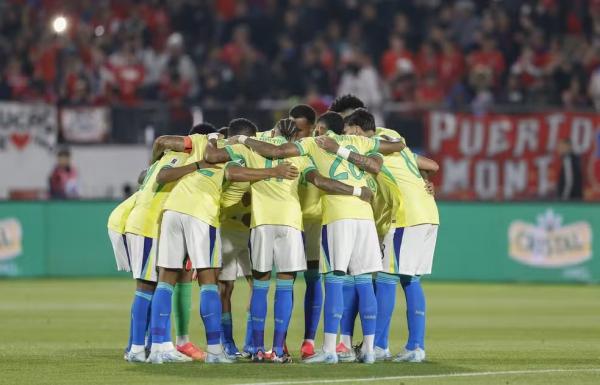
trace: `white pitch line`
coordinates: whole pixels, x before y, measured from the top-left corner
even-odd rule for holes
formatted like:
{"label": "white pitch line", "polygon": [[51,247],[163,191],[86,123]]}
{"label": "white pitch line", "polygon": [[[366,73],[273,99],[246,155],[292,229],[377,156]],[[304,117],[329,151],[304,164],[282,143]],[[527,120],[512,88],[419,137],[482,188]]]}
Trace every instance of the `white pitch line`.
{"label": "white pitch line", "polygon": [[500,371],[478,372],[451,373],[443,374],[421,375],[390,376],[386,377],[374,377],[358,378],[314,380],[290,381],[267,382],[253,383],[242,383],[233,385],[289,385],[312,384],[327,384],[353,382],[363,382],[386,381],[420,379],[450,378],[455,377],[479,377],[503,375],[541,374],[548,373],[557,373],[564,372],[568,373],[577,372],[600,372],[600,368],[582,368],[580,369],[551,369],[529,370]]}

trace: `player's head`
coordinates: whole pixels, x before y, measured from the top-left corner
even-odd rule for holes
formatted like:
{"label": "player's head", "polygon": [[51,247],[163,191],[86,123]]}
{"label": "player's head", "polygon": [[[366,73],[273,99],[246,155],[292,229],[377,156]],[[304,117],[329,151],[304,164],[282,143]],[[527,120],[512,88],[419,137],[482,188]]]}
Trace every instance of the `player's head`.
{"label": "player's head", "polygon": [[71,154],[69,149],[65,147],[66,148],[61,148],[57,153],[57,163],[59,167],[69,167],[71,162]]}
{"label": "player's head", "polygon": [[247,119],[243,118],[237,118],[230,121],[228,126],[228,130],[227,137],[230,137],[238,135],[255,136],[257,131],[257,126],[251,121]]}
{"label": "player's head", "polygon": [[316,113],[314,109],[310,106],[305,104],[299,104],[291,108],[289,112],[289,116],[293,119],[298,129],[296,137],[297,139],[305,137],[311,136],[314,126],[316,119]]}
{"label": "player's head", "polygon": [[205,122],[194,125],[192,128],[189,132],[189,135],[197,134],[206,135],[217,132],[216,127],[210,123],[206,122]]}
{"label": "player's head", "polygon": [[221,135],[224,137],[222,138],[227,138],[228,136],[228,127],[226,126],[219,128],[217,132]]}
{"label": "player's head", "polygon": [[331,131],[338,135],[343,133],[344,125],[344,119],[338,112],[328,111],[322,115],[318,118],[315,130],[316,135],[324,135],[327,131]]}
{"label": "player's head", "polygon": [[363,108],[359,108],[349,115],[344,118],[344,134],[351,135],[369,136],[369,137],[374,135],[376,129],[374,117],[370,112]]}
{"label": "player's head", "polygon": [[359,108],[365,108],[365,104],[357,97],[351,94],[345,94],[337,97],[332,103],[329,108],[330,111],[339,112],[344,118],[350,114],[355,110]]}
{"label": "player's head", "polygon": [[285,119],[280,119],[276,125],[275,129],[279,132],[279,134],[289,141],[295,140],[299,138],[298,132],[299,134],[299,129],[295,122],[295,120],[291,118],[287,118]]}

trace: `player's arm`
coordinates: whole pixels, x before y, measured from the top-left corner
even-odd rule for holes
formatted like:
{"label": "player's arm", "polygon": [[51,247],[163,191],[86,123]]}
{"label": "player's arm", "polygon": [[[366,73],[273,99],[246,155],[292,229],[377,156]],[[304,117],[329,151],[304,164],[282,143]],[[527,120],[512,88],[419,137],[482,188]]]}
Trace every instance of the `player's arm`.
{"label": "player's arm", "polygon": [[303,155],[294,143],[285,143],[281,145],[276,145],[241,135],[229,138],[229,140],[234,143],[240,143],[245,145],[262,156],[268,158],[286,158]]}
{"label": "player's arm", "polygon": [[433,160],[423,156],[417,155],[416,158],[416,162],[419,169],[420,170],[426,172],[428,176],[431,175],[435,174],[439,169],[439,167],[438,163]]}
{"label": "player's arm", "polygon": [[208,163],[200,161],[201,162],[196,162],[186,165],[178,167],[163,167],[157,175],[156,179],[157,183],[161,184],[165,184],[170,182],[175,181],[190,173],[202,168],[215,168],[215,166]]}
{"label": "player's arm", "polygon": [[169,150],[180,152],[185,152],[190,144],[186,138],[189,138],[184,136],[165,135],[157,138],[154,142],[152,152],[152,163],[159,159],[164,152],[164,151]]}
{"label": "player's arm", "polygon": [[231,157],[228,151],[224,148],[218,148],[217,143],[215,139],[210,139],[206,147],[205,151],[204,160],[210,163],[223,163],[231,160]]}
{"label": "player's arm", "polygon": [[428,178],[439,170],[439,165],[433,160],[423,156],[417,155],[416,157],[416,161],[419,171],[421,175],[425,181],[425,189],[430,195],[435,196],[435,187],[433,183]]}
{"label": "player's arm", "polygon": [[373,154],[368,156],[364,155],[351,151],[350,152],[347,160],[361,169],[365,171],[375,175],[379,173],[381,169],[383,162],[383,158],[378,154]]}
{"label": "player's arm", "polygon": [[315,169],[312,169],[306,172],[304,176],[307,181],[315,185],[315,186],[329,194],[340,195],[354,195],[367,202],[370,202],[373,196],[372,191],[367,187],[355,187],[336,180],[331,179],[323,176]]}
{"label": "player's arm", "polygon": [[383,161],[382,157],[376,153],[368,156],[357,153],[343,147],[341,153],[339,144],[332,138],[325,136],[321,136],[315,139],[319,147],[331,153],[340,155],[361,169],[372,174],[377,174],[380,172]]}
{"label": "player's arm", "polygon": [[403,140],[396,138],[384,137],[390,140],[384,140],[378,139],[379,143],[378,149],[377,151],[382,154],[385,155],[391,154],[395,152],[399,152],[403,150],[406,146]]}
{"label": "player's arm", "polygon": [[294,179],[298,177],[299,173],[296,167],[290,163],[284,162],[275,167],[258,169],[254,168],[247,168],[235,163],[228,164],[225,171],[225,178],[230,181],[235,182],[253,182],[271,178]]}

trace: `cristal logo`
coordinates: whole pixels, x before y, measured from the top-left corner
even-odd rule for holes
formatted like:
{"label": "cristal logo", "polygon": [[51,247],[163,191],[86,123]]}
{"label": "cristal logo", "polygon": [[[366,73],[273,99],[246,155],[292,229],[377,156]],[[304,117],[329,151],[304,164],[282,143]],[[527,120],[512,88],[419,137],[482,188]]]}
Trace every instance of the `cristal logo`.
{"label": "cristal logo", "polygon": [[22,228],[20,222],[15,218],[0,219],[0,260],[8,260],[16,257],[22,253]]}
{"label": "cristal logo", "polygon": [[537,224],[528,223],[520,220],[513,221],[509,227],[509,256],[516,261],[530,266],[554,268],[576,265],[591,259],[592,255],[592,233],[590,223],[582,221],[576,222],[566,225],[562,225],[562,216],[555,213],[551,208],[544,213],[537,216]]}

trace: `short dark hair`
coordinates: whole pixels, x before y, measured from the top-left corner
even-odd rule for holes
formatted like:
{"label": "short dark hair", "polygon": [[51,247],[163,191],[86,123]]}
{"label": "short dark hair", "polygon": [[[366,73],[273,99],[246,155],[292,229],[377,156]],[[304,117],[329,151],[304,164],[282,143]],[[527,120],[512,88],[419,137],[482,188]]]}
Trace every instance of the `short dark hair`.
{"label": "short dark hair", "polygon": [[239,135],[243,135],[252,136],[256,135],[257,130],[257,126],[251,121],[247,119],[243,118],[237,118],[230,121],[228,127],[228,137]]}
{"label": "short dark hair", "polygon": [[207,135],[211,133],[215,133],[217,131],[215,126],[210,123],[206,122],[205,122],[194,125],[192,128],[189,132],[189,135],[198,134]]}
{"label": "short dark hair", "polygon": [[304,118],[308,121],[309,124],[314,124],[316,119],[316,113],[314,109],[310,106],[305,104],[299,104],[291,108],[289,112],[289,116],[295,119]]}
{"label": "short dark hair", "polygon": [[220,134],[223,135],[224,138],[227,138],[228,132],[228,128],[229,127],[225,126],[220,128],[216,131]]}
{"label": "short dark hair", "polygon": [[61,147],[57,152],[57,156],[59,157],[64,157],[62,156],[69,157],[71,156],[71,154],[70,149],[66,147]]}
{"label": "short dark hair", "polygon": [[340,135],[343,133],[344,125],[344,120],[342,116],[338,113],[333,111],[329,111],[321,115],[318,119],[318,123],[322,123],[326,126],[328,130],[332,131],[336,134]]}
{"label": "short dark hair", "polygon": [[330,111],[341,113],[348,110],[354,110],[360,108],[365,108],[365,104],[357,97],[351,94],[342,95],[337,97],[331,104],[329,108]]}
{"label": "short dark hair", "polygon": [[370,112],[363,108],[359,108],[349,115],[343,120],[346,125],[355,125],[360,126],[362,130],[367,131],[375,131],[376,127],[374,117]]}

